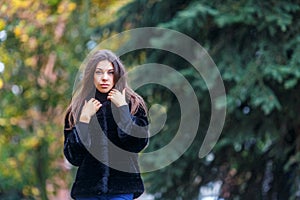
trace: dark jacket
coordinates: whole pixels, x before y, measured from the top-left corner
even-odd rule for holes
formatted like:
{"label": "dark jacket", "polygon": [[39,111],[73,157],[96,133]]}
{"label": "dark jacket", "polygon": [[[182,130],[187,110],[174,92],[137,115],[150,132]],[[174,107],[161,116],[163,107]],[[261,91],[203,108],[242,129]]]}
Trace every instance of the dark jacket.
{"label": "dark jacket", "polygon": [[144,110],[140,108],[135,115],[130,115],[130,105],[122,106],[118,108],[113,105],[110,101],[106,101],[106,95],[97,92],[95,97],[102,102],[102,106],[91,119],[90,124],[79,122],[72,129],[68,129],[69,125],[66,116],[64,134],[65,138],[64,145],[64,154],[68,161],[72,164],[79,167],[76,176],[75,181],[72,187],[71,194],[72,198],[90,196],[95,196],[101,194],[120,194],[133,193],[135,198],[139,196],[143,193],[144,189],[143,183],[140,175],[138,163],[138,152],[144,149],[148,142],[148,128],[147,130],[148,121]]}

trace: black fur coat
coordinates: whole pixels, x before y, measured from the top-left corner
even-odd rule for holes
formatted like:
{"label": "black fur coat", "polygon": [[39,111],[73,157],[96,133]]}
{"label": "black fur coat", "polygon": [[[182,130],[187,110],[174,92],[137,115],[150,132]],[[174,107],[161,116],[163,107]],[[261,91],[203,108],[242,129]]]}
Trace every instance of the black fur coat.
{"label": "black fur coat", "polygon": [[81,197],[87,197],[96,196],[102,194],[126,194],[130,193],[134,194],[134,199],[142,194],[144,190],[143,182],[140,175],[138,163],[138,152],[144,149],[148,142],[148,128],[147,130],[148,121],[144,110],[140,109],[135,115],[131,115],[129,111],[131,107],[127,105],[117,108],[108,100],[106,95],[96,91],[96,99],[100,100],[102,106],[91,120],[89,124],[80,122],[77,123],[76,126],[70,129],[68,123],[67,116],[65,122],[64,137],[65,135],[64,146],[64,155],[71,164],[78,167],[75,181],[72,187],[71,194],[72,198]]}

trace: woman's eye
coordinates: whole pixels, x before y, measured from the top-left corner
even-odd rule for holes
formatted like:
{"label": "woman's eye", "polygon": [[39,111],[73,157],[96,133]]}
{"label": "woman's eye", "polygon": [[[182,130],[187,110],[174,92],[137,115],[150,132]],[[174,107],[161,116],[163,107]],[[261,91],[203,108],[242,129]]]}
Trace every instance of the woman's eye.
{"label": "woman's eye", "polygon": [[103,73],[100,71],[97,71],[94,73],[99,75]]}
{"label": "woman's eye", "polygon": [[114,71],[109,71],[111,72],[107,72],[110,74],[114,74]]}

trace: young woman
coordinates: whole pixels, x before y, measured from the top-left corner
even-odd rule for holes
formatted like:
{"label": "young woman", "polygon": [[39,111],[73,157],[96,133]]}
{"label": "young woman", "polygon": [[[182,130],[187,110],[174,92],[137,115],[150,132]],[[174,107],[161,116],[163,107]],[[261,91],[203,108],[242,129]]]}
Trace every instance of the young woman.
{"label": "young woman", "polygon": [[139,168],[137,160],[137,153],[144,149],[148,142],[148,122],[145,103],[141,97],[128,87],[125,77],[125,70],[123,65],[117,56],[109,50],[98,50],[88,59],[82,81],[82,86],[77,95],[73,97],[65,115],[64,137],[64,154],[68,161],[75,166],[78,166],[76,177],[71,192],[72,199],[81,200],[95,199],[106,200],[131,200],[138,197],[143,193],[144,189],[143,183],[139,172]]}

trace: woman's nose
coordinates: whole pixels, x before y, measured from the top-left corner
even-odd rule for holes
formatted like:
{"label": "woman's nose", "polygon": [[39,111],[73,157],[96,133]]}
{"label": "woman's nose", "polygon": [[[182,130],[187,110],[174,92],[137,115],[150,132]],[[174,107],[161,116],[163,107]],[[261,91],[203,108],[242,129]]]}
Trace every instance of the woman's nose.
{"label": "woman's nose", "polygon": [[102,80],[107,80],[108,78],[108,74],[107,73],[103,73],[102,78]]}

